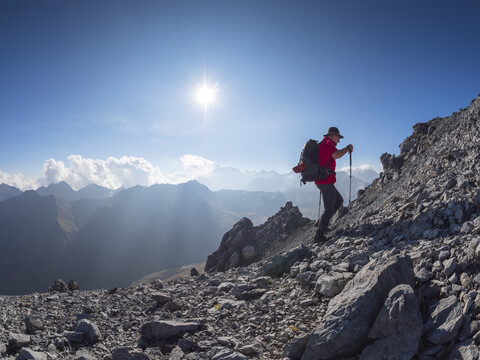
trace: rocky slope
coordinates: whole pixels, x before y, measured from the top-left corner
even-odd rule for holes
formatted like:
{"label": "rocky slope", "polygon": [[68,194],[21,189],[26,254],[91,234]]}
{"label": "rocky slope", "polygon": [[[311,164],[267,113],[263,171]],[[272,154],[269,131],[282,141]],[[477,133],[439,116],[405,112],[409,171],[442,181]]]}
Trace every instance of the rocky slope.
{"label": "rocky slope", "polygon": [[[206,273],[163,285],[160,281],[128,288],[84,292],[79,290],[14,297],[0,297],[0,352],[4,357],[15,359],[306,359],[478,359],[480,339],[480,165],[480,129],[480,96],[467,108],[449,117],[415,125],[413,134],[402,143],[400,156],[382,155],[384,171],[348,208],[339,212],[330,241],[318,246],[311,243],[315,229],[312,221],[304,220],[296,208],[289,203],[263,225],[256,227],[244,218],[225,234],[217,251],[209,257]],[[58,283],[56,290],[67,288]]]}

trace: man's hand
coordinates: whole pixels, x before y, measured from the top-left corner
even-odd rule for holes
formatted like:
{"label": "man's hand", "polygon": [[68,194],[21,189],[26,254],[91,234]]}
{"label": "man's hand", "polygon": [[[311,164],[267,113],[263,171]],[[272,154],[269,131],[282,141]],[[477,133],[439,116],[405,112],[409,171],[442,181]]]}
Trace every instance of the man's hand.
{"label": "man's hand", "polygon": [[353,146],[354,145],[350,144],[346,146],[346,148],[350,153],[353,152]]}

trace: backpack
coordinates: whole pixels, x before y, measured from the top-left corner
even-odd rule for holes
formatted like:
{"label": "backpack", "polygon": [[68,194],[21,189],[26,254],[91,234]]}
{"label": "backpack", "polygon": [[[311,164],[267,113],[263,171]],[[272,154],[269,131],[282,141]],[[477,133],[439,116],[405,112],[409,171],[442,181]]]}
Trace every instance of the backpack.
{"label": "backpack", "polygon": [[319,142],[315,140],[309,139],[305,144],[302,150],[299,163],[291,169],[296,173],[301,173],[301,181],[303,184],[321,179],[321,180],[325,180],[333,172],[328,166],[331,160],[331,158],[324,167],[320,167],[318,163]]}

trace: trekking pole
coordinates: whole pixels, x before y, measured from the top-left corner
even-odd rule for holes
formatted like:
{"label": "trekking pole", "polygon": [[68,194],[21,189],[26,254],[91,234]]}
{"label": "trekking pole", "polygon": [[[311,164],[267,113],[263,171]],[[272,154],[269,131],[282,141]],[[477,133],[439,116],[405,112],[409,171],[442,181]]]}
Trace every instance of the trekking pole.
{"label": "trekking pole", "polygon": [[349,151],[350,161],[350,176],[349,193],[349,204],[350,206],[351,198],[351,194],[352,178],[352,155],[351,151]]}
{"label": "trekking pole", "polygon": [[319,194],[320,192],[319,200],[318,215],[317,220],[318,218],[317,222],[318,222],[320,218],[321,206],[321,201],[322,195],[320,190]]}
{"label": "trekking pole", "polygon": [[314,224],[315,227],[318,227],[319,225],[320,220],[321,204],[321,199],[322,195],[320,190],[319,204],[318,211],[318,215],[317,219]]}

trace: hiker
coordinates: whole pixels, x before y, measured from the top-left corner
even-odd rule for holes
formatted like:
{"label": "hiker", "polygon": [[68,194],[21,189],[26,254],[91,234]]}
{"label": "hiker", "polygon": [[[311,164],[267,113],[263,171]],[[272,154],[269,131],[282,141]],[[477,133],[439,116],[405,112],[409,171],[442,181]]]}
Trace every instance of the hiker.
{"label": "hiker", "polygon": [[330,220],[343,203],[343,199],[341,195],[335,187],[336,178],[335,174],[336,160],[342,157],[347,153],[353,151],[353,145],[349,144],[343,149],[337,150],[337,145],[343,137],[339,132],[338,128],[334,127],[330,127],[324,138],[319,144],[318,157],[319,165],[322,167],[327,167],[331,169],[331,172],[325,180],[320,179],[315,181],[316,186],[320,189],[324,205],[324,211],[318,222],[318,229],[315,236],[314,243],[320,243],[328,240],[325,235]]}

